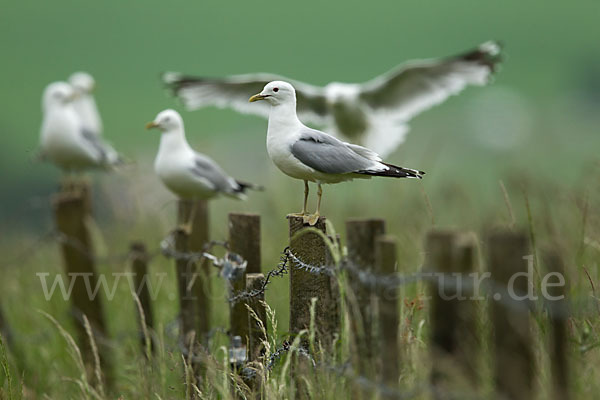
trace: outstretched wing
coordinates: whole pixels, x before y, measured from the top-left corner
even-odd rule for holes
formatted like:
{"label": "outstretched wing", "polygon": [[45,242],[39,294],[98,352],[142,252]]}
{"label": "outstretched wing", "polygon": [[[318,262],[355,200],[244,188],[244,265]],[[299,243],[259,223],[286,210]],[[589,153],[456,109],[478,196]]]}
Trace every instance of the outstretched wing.
{"label": "outstretched wing", "polygon": [[[291,150],[292,154],[300,161],[304,164],[320,172],[334,174],[341,174],[361,171],[379,167],[379,161],[365,157],[367,150],[357,145],[355,150],[347,144],[331,136],[316,130],[308,129],[302,133],[300,138],[292,145]],[[367,154],[375,154],[371,152]]]}
{"label": "outstretched wing", "polygon": [[327,116],[327,105],[323,89],[319,87],[296,81],[274,74],[263,73],[255,74],[236,75],[223,78],[208,78],[182,75],[178,73],[169,72],[162,75],[163,80],[177,97],[181,99],[187,109],[194,110],[207,106],[215,106],[221,108],[232,108],[239,112],[260,115],[264,117],[268,117],[270,107],[268,103],[264,102],[249,104],[248,99],[253,95],[260,92],[267,83],[276,80],[288,81],[295,87],[297,96],[297,111],[301,119],[319,124],[325,123]]}
{"label": "outstretched wing", "polygon": [[397,69],[392,71],[362,85],[360,98],[366,102],[374,112],[384,112],[398,121],[407,121],[419,113],[428,109],[446,100],[449,96],[457,94],[468,85],[483,85],[487,83],[500,61],[501,46],[495,42],[487,42],[482,44],[476,49],[455,57],[435,60],[415,61],[402,65]]}

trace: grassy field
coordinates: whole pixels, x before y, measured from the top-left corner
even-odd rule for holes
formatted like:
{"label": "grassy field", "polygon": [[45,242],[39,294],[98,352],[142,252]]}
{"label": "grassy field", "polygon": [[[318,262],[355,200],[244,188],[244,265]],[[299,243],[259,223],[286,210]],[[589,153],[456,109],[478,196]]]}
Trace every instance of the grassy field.
{"label": "grassy field", "polygon": [[[519,175],[512,183],[506,180],[508,204],[499,185],[489,197],[497,200],[486,209],[473,207],[477,200],[462,185],[455,184],[440,192],[427,194],[419,184],[389,182],[388,187],[376,187],[374,207],[395,212],[383,214],[363,212],[348,205],[342,210],[334,206],[333,196],[327,200],[327,214],[343,237],[343,220],[349,216],[386,216],[388,232],[399,237],[399,271],[410,273],[418,271],[423,261],[423,240],[425,232],[437,226],[452,226],[477,232],[483,263],[485,251],[485,235],[493,229],[515,227],[533,235],[536,254],[548,244],[558,243],[568,269],[569,299],[573,304],[573,317],[569,319],[570,355],[576,398],[591,398],[597,390],[599,333],[597,303],[594,287],[598,281],[598,203],[600,196],[597,177],[600,172],[597,166],[588,171],[578,187],[557,185],[550,188],[532,184],[526,176]],[[57,327],[41,311],[53,316],[66,329],[71,331],[68,304],[56,295],[48,302],[44,298],[37,272],[61,273],[61,263],[56,243],[52,241],[37,242],[29,235],[6,238],[3,247],[10,270],[2,281],[2,307],[14,333],[14,350],[8,353],[13,389],[18,394],[21,381],[23,398],[37,398],[43,394],[51,398],[80,398],[82,373],[73,358],[73,352]],[[119,284],[113,301],[105,302],[116,371],[116,393],[124,398],[182,398],[186,392],[183,364],[177,348],[174,324],[178,311],[177,301],[170,294],[176,293],[173,262],[160,256],[152,260],[151,273],[168,273],[163,289],[154,303],[157,334],[161,341],[159,351],[150,364],[146,361],[139,347],[135,318],[136,310],[126,281]],[[118,256],[124,254],[130,241],[142,239],[152,251],[173,225],[171,216],[174,212],[172,204],[153,210],[136,207],[126,202],[130,207],[119,207],[126,217],[114,219],[109,228],[101,226],[95,238],[100,260],[112,260],[97,265],[101,273],[124,272],[128,266]],[[400,298],[402,314],[401,323],[402,372],[399,389],[409,392],[426,384],[431,364],[428,354],[429,320],[429,305],[426,300],[421,308],[410,307],[410,301],[424,297],[426,293],[423,283],[404,286]],[[269,200],[241,209],[258,211],[263,217],[263,271],[276,267],[280,253],[287,243],[285,213],[300,200],[298,190],[282,178],[274,177],[274,181],[280,188],[278,196],[268,196]],[[278,328],[270,331],[273,349],[279,347],[288,334],[288,278],[275,278],[267,293],[267,302],[273,311]],[[227,397],[229,392],[226,368],[226,334],[216,333],[211,344],[214,365],[206,387],[200,389],[209,397]],[[536,383],[543,399],[551,391],[551,379],[545,346],[548,339],[548,320],[544,312],[533,316],[538,368]],[[311,378],[316,398],[336,398],[352,390],[352,380],[323,371]],[[228,322],[225,284],[216,274],[212,279],[213,295],[212,326],[227,329]],[[293,388],[285,364],[286,357],[274,367],[268,382],[268,398],[288,398]],[[479,320],[484,343],[481,358],[484,381],[482,396],[487,397],[491,389],[490,370],[491,356],[488,344],[490,324],[486,306],[482,303]],[[226,214],[235,204],[213,204],[211,236],[217,240],[226,238]],[[335,360],[340,364],[349,357],[348,349],[343,346]],[[366,196],[363,191],[351,192],[352,184],[347,184],[347,196]],[[9,383],[4,375],[2,394],[8,399]],[[342,334],[342,342],[347,343],[347,325]],[[370,200],[353,198],[353,203]],[[110,215],[121,215],[114,209]]]}

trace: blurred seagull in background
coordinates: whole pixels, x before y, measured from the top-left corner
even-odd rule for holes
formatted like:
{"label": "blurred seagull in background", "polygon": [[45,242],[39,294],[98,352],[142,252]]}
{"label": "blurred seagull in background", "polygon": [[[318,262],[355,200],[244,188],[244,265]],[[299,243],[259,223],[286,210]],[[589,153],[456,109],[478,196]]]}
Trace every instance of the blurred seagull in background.
{"label": "blurred seagull in background", "polygon": [[103,129],[101,118],[93,95],[93,92],[96,86],[94,78],[88,73],[84,72],[76,72],[70,76],[68,81],[77,95],[73,103],[75,110],[80,117],[83,128],[92,134],[97,136],[101,136]]}
{"label": "blurred seagull in background", "polygon": [[[185,199],[209,199],[221,195],[244,200],[246,189],[263,190],[260,186],[238,181],[231,177],[214,161],[208,157],[193,150],[186,140],[183,121],[179,113],[174,110],[168,109],[159,113],[154,120],[146,125],[146,129],[158,128],[162,133],[158,152],[154,164],[155,171],[166,187],[179,197]],[[192,214],[182,228],[185,232],[191,232]]]}
{"label": "blurred seagull in background", "polygon": [[85,129],[80,117],[75,110],[73,102],[77,98],[77,94],[71,85],[65,82],[55,82],[48,85],[44,91],[42,101],[43,118],[40,137],[40,158],[52,162],[67,173],[96,168],[103,169],[108,169],[122,162],[115,150],[96,135]]}
{"label": "blurred seagull in background", "polygon": [[[322,194],[322,184],[332,184],[359,178],[368,178],[375,176],[402,178],[421,178],[425,172],[384,163],[379,155],[367,148],[353,144],[343,142],[328,134],[305,126],[298,118],[296,111],[296,92],[291,84],[281,81],[275,81],[267,84],[261,92],[251,97],[248,102],[264,100],[270,109],[267,134],[267,153],[278,168],[289,176],[304,181],[304,200],[302,213],[294,215],[304,216],[304,222],[313,225],[318,221]],[[312,215],[307,214],[307,202],[309,191],[308,181],[318,183],[318,196],[316,212]]]}
{"label": "blurred seagull in background", "polygon": [[407,62],[388,72],[362,84],[332,82],[323,87],[316,86],[267,73],[258,74],[236,75],[220,79],[187,76],[172,72],[163,74],[163,80],[183,102],[187,109],[194,110],[207,106],[230,107],[240,112],[269,117],[269,106],[250,107],[246,100],[251,94],[259,91],[270,81],[290,81],[296,89],[298,116],[306,122],[324,127],[334,135],[364,145],[385,156],[392,152],[404,141],[410,119],[461,91],[468,85],[486,85],[500,62],[501,48],[497,42],[489,41],[466,53],[448,58]]}

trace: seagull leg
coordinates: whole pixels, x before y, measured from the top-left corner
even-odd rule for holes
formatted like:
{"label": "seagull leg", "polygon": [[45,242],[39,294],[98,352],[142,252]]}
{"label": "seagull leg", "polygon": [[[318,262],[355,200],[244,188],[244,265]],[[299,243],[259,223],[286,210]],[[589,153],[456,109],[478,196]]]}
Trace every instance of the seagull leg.
{"label": "seagull leg", "polygon": [[304,197],[303,208],[301,213],[295,213],[291,214],[292,216],[303,217],[307,215],[308,214],[307,209],[308,198],[309,192],[309,188],[308,181],[304,180]]}
{"label": "seagull leg", "polygon": [[192,232],[193,226],[193,222],[195,218],[196,210],[196,203],[192,201],[192,206],[190,212],[190,213],[185,223],[179,225],[178,228],[179,229],[185,233],[186,235],[190,235]]}
{"label": "seagull leg", "polygon": [[322,194],[322,188],[321,183],[318,183],[317,198],[317,208],[315,214],[306,216],[303,218],[305,218],[304,222],[309,224],[309,225],[313,226],[318,222],[320,215],[320,209]]}

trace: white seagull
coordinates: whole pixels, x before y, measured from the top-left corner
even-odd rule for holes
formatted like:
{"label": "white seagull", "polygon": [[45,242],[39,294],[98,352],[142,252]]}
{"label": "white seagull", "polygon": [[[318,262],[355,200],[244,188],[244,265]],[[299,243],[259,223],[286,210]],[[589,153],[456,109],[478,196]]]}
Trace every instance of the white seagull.
{"label": "white seagull", "polygon": [[[248,102],[265,100],[270,106],[267,135],[267,153],[278,168],[288,176],[305,181],[303,211],[299,215],[304,217],[305,223],[315,225],[319,217],[322,192],[321,184],[332,184],[359,178],[369,178],[376,176],[403,178],[421,178],[425,172],[384,163],[378,154],[367,148],[353,144],[343,142],[328,134],[305,126],[298,118],[296,111],[296,92],[291,84],[281,81],[275,81],[267,84],[261,92],[251,97]],[[318,183],[318,196],[316,212],[312,215],[307,214],[307,202],[309,191],[308,181]]]}
{"label": "white seagull", "polygon": [[410,61],[365,83],[348,83],[332,82],[323,87],[316,86],[267,73],[258,74],[236,75],[220,79],[187,76],[171,72],[163,74],[163,79],[190,111],[207,106],[230,107],[242,113],[248,113],[269,117],[269,106],[251,107],[246,100],[250,95],[259,91],[270,81],[290,81],[296,89],[298,114],[303,121],[323,127],[336,136],[368,147],[385,156],[397,148],[404,140],[409,129],[408,122],[418,114],[442,102],[452,95],[456,95],[469,85],[483,86],[489,81],[499,62],[501,49],[498,43],[491,41],[482,44],[475,49],[460,55],[441,59]]}
{"label": "white seagull", "polygon": [[[239,181],[231,177],[214,161],[210,158],[193,150],[186,140],[183,121],[179,113],[171,108],[159,113],[154,120],[146,125],[146,129],[158,128],[162,133],[159,148],[154,164],[155,171],[166,187],[179,197],[185,199],[209,199],[221,195],[239,199],[246,199],[245,193],[247,189],[262,190],[259,186]],[[180,227],[186,231],[190,231],[190,222],[194,219],[191,215],[187,223]]]}
{"label": "white seagull", "polygon": [[65,82],[54,82],[47,86],[44,91],[42,101],[43,119],[41,127],[40,142],[41,148],[40,157],[53,163],[67,173],[95,168],[108,169],[121,162],[115,150],[95,135],[85,129],[73,105],[73,101],[77,96],[71,85]]}
{"label": "white seagull", "polygon": [[89,73],[83,72],[76,72],[69,77],[68,81],[75,91],[76,95],[73,105],[81,120],[84,129],[97,136],[102,135],[103,127],[101,119],[93,94],[96,85],[94,79]]}

